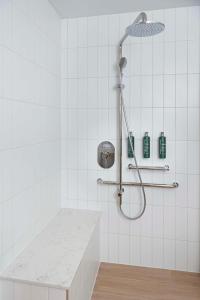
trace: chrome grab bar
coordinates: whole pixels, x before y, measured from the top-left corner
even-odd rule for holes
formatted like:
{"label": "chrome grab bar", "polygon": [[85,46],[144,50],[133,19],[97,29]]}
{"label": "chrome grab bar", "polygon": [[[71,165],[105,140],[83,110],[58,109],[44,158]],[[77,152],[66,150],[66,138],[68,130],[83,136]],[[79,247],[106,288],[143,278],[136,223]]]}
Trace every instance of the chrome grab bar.
{"label": "chrome grab bar", "polygon": [[[152,170],[165,171],[169,171],[169,165],[164,165],[166,166],[139,166],[137,167],[141,170]],[[131,164],[129,164],[128,167],[128,169],[136,170],[137,168],[135,165]]]}
{"label": "chrome grab bar", "polygon": [[[164,188],[176,188],[180,185],[176,182],[175,182],[171,184],[167,184],[153,183],[142,183],[142,184],[138,182],[122,182],[122,186],[142,186],[147,187]],[[98,178],[97,181],[98,184],[113,185],[120,185],[120,183],[115,181],[105,181],[100,178]]]}

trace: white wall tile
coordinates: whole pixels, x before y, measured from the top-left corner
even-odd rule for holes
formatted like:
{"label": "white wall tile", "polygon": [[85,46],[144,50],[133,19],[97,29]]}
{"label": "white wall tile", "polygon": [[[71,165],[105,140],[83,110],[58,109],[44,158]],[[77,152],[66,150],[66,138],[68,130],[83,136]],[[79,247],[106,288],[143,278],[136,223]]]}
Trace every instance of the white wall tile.
{"label": "white wall tile", "polygon": [[199,192],[199,177],[200,176],[196,175],[189,174],[188,177],[188,193],[190,196],[190,198],[188,200],[188,207],[194,208],[198,208],[200,207]]}
{"label": "white wall tile", "polygon": [[176,37],[176,13],[175,9],[171,8],[173,9],[168,9],[164,10],[164,15],[165,31],[164,35],[165,41],[175,41]]}
{"label": "white wall tile", "polygon": [[152,119],[152,109],[150,108],[144,108],[141,113],[141,133],[148,132],[152,132],[152,126],[153,128]]}
{"label": "white wall tile", "polygon": [[175,140],[175,135],[176,133],[174,129],[175,128],[176,118],[176,114],[174,109],[172,108],[166,108],[164,111],[164,129],[165,135],[166,135],[168,140]]}
{"label": "white wall tile", "polygon": [[156,74],[163,74],[164,68],[164,44],[162,43],[153,43],[153,73]]}
{"label": "white wall tile", "polygon": [[176,230],[176,239],[179,240],[187,240],[187,218],[188,218],[187,214],[187,210],[186,208],[178,207],[176,209],[176,222],[175,226]]}
{"label": "white wall tile", "polygon": [[141,48],[142,53],[141,56],[142,54],[141,67],[141,73],[147,75],[152,74],[152,43],[144,43],[146,44],[142,44],[142,50]]}
{"label": "white wall tile", "polygon": [[200,22],[199,24],[200,16],[200,8],[198,6],[194,6],[192,7],[188,7],[188,40],[195,40],[199,39],[199,35],[200,31],[199,32]]}
{"label": "white wall tile", "polygon": [[77,51],[79,51],[75,48],[76,49],[68,49],[67,52],[67,76],[65,77],[72,78],[76,78],[78,73],[77,58]]}
{"label": "white wall tile", "polygon": [[193,243],[189,242],[188,245],[188,271],[193,272],[199,272],[200,268],[199,267],[200,263],[199,256],[199,251],[200,249],[199,242],[197,243]]}
{"label": "white wall tile", "polygon": [[98,50],[98,74],[100,77],[104,77],[108,76],[109,67],[108,69],[109,63],[109,56],[108,47],[104,47],[106,46],[103,47],[99,47]]}
{"label": "white wall tile", "polygon": [[177,173],[187,173],[187,143],[185,142],[177,142],[176,145],[176,169]]}
{"label": "white wall tile", "polygon": [[131,71],[131,75],[136,75],[141,74],[141,44],[137,43],[139,44],[132,44],[130,50],[132,54],[130,58],[129,57],[129,62],[131,65],[130,69]]}
{"label": "white wall tile", "polygon": [[142,237],[141,240],[141,264],[144,266],[152,266],[153,250],[153,240],[150,238]]}
{"label": "white wall tile", "polygon": [[108,227],[109,232],[114,233],[118,233],[119,229],[119,220],[116,208],[114,204],[115,203],[109,203],[109,229]]}
{"label": "white wall tile", "polygon": [[95,77],[98,73],[98,48],[96,47],[89,47],[88,50],[88,77]]}
{"label": "white wall tile", "polygon": [[185,141],[187,140],[188,132],[188,128],[187,124],[188,122],[187,109],[185,108],[176,108],[176,137],[177,141],[181,141],[185,140]]}
{"label": "white wall tile", "polygon": [[164,106],[167,107],[175,107],[175,76],[173,75],[165,75],[164,78]]}
{"label": "white wall tile", "polygon": [[78,59],[77,57],[78,63],[78,74],[77,74],[79,78],[86,78],[88,73],[88,65],[87,61],[88,62],[87,58],[88,58],[87,48],[78,48]]}
{"label": "white wall tile", "polygon": [[191,140],[199,140],[200,136],[199,131],[199,110],[198,110],[194,108],[189,108],[188,111],[188,139]]}
{"label": "white wall tile", "polygon": [[113,263],[117,263],[119,262],[118,257],[119,242],[118,239],[119,239],[118,235],[116,235],[110,234],[108,238],[109,242],[108,240],[108,255],[109,261]]}
{"label": "white wall tile", "polygon": [[163,76],[159,75],[155,75],[157,76],[153,76],[153,106],[156,107],[163,107],[164,103],[164,80]]}
{"label": "white wall tile", "polygon": [[163,268],[163,239],[153,239],[153,266],[157,268]]}
{"label": "white wall tile", "polygon": [[176,212],[175,207],[165,207],[164,212],[164,237],[168,239],[175,239],[175,230],[176,224],[175,226],[176,218]]}
{"label": "white wall tile", "polygon": [[129,264],[130,262],[130,240],[129,236],[125,236],[121,235],[119,237],[119,261],[124,264]]}
{"label": "white wall tile", "polygon": [[177,75],[176,78],[176,107],[187,107],[187,75]]}
{"label": "white wall tile", "polygon": [[150,76],[142,76],[141,89],[141,101],[142,107],[152,107],[152,77]]}
{"label": "white wall tile", "polygon": [[165,54],[164,69],[164,73],[167,74],[175,74],[175,43],[171,42],[166,42],[164,46],[165,46],[165,50],[164,48]]}
{"label": "white wall tile", "polygon": [[198,157],[199,149],[199,142],[198,142],[192,141],[194,142],[188,142],[188,173],[191,174],[199,174],[199,155]]}
{"label": "white wall tile", "polygon": [[183,241],[176,241],[176,268],[177,270],[181,270],[183,271],[187,270],[187,242]]}
{"label": "white wall tile", "polygon": [[98,79],[96,78],[89,78],[88,81],[88,95],[87,106],[90,110],[92,108],[97,109],[98,107]]}
{"label": "white wall tile", "polygon": [[140,265],[141,263],[141,255],[140,246],[141,248],[140,243],[140,237],[132,236],[131,239],[131,264],[134,265]]}
{"label": "white wall tile", "polygon": [[61,20],[61,47],[62,49],[67,47],[67,41],[68,25],[68,19],[65,19]]}
{"label": "white wall tile", "polygon": [[191,107],[199,107],[199,102],[200,92],[199,83],[200,77],[199,79],[199,74],[189,74],[188,77],[188,106]]}
{"label": "white wall tile", "polygon": [[163,236],[164,228],[164,215],[163,208],[158,206],[157,207],[153,207],[153,237],[160,238],[164,237]]}
{"label": "white wall tile", "polygon": [[87,19],[85,18],[79,18],[77,24],[78,37],[78,41],[77,42],[79,47],[83,47],[87,46],[88,42],[87,35],[88,31],[87,30]]}
{"label": "white wall tile", "polygon": [[77,20],[75,19],[70,19],[68,20],[67,35],[67,47],[71,48],[76,47],[77,47],[78,43],[78,30],[77,26],[78,28]]}
{"label": "white wall tile", "polygon": [[177,172],[176,177],[176,181],[179,182],[179,187],[176,191],[176,206],[179,207],[187,207],[188,205],[188,201],[190,201],[190,199],[188,199],[188,195],[190,195],[188,188],[188,181],[187,183],[188,178],[187,174],[178,174]]}
{"label": "white wall tile", "polygon": [[153,224],[151,223],[153,223],[152,216],[152,208],[151,206],[147,206],[145,213],[145,220],[141,220],[141,234],[146,237],[151,237],[152,233]]}
{"label": "white wall tile", "polygon": [[116,45],[119,41],[120,37],[119,32],[119,15],[110,15],[108,18],[108,26],[109,40],[109,44],[112,45]]}
{"label": "white wall tile", "polygon": [[164,242],[164,247],[163,245],[164,251],[164,268],[171,269],[175,269],[175,260],[176,262],[175,251],[176,247],[175,244],[175,240],[165,239]]}
{"label": "white wall tile", "polygon": [[200,71],[200,67],[199,60],[200,62],[199,55],[199,45],[200,45],[199,41],[189,41],[188,44],[188,73],[199,73]]}
{"label": "white wall tile", "polygon": [[182,7],[184,8],[180,8],[176,9],[176,39],[179,40],[187,40],[187,35],[188,27],[187,22],[183,22],[183,20],[187,20],[188,18],[188,8],[186,7]]}
{"label": "white wall tile", "polygon": [[188,212],[188,240],[194,242],[199,242],[200,238],[200,213],[199,209],[189,209]]}
{"label": "white wall tile", "polygon": [[187,41],[178,41],[176,44],[176,72],[177,74],[182,73],[187,73]]}
{"label": "white wall tile", "polygon": [[106,16],[100,16],[98,21],[99,25],[98,32],[98,42],[99,46],[101,46],[108,45],[109,43],[109,35],[108,28],[109,16],[105,15]]}
{"label": "white wall tile", "polygon": [[87,21],[88,29],[88,46],[97,46],[98,44],[98,18],[96,17],[89,17]]}

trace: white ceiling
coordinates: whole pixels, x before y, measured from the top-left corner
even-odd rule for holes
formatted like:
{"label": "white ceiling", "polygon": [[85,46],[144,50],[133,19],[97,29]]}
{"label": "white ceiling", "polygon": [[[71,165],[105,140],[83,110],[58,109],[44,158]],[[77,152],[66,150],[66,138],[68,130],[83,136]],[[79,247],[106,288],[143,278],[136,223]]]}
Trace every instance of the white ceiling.
{"label": "white ceiling", "polygon": [[149,10],[167,8],[173,7],[188,6],[200,5],[200,0],[48,0],[54,7],[62,18],[70,18],[91,16],[107,14],[123,13],[133,11]]}

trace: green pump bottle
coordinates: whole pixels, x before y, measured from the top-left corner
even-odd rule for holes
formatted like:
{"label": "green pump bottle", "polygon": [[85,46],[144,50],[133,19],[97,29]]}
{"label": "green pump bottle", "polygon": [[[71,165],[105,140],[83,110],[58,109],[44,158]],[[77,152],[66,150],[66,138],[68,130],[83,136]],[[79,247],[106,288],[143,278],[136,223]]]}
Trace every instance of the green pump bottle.
{"label": "green pump bottle", "polygon": [[[132,149],[129,138],[128,136],[128,158],[133,158],[134,157]],[[133,132],[128,133],[130,134],[130,136],[132,143],[133,149],[134,151],[134,146],[135,148],[134,143],[134,139]]]}
{"label": "green pump bottle", "polygon": [[165,159],[166,157],[166,137],[164,136],[164,132],[161,132],[161,134],[159,138],[159,158],[161,159]]}
{"label": "green pump bottle", "polygon": [[145,132],[145,134],[143,138],[143,157],[146,158],[150,158],[150,137],[148,136],[148,132]]}

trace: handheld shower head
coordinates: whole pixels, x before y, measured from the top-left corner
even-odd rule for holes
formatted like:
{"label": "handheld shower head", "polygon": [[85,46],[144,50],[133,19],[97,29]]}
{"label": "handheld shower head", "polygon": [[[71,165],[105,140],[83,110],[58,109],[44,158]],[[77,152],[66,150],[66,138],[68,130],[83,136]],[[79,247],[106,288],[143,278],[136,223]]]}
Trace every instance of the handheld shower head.
{"label": "handheld shower head", "polygon": [[119,66],[121,73],[122,71],[126,66],[127,64],[127,60],[126,57],[121,57],[120,61],[119,62]]}

